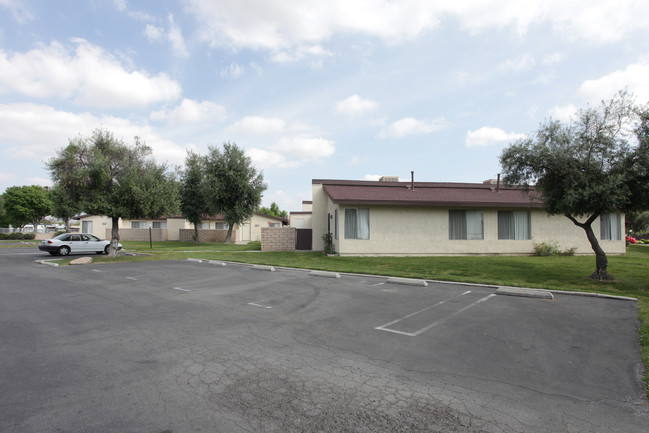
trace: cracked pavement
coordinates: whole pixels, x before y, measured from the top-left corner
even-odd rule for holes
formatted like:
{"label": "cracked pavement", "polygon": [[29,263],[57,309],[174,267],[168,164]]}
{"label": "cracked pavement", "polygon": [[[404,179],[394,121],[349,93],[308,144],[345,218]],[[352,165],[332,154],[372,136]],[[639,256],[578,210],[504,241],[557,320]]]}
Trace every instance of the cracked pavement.
{"label": "cracked pavement", "polygon": [[345,276],[339,279],[309,276],[307,272],[281,269],[271,273],[236,264],[220,265],[191,262],[151,262],[52,268],[31,263],[40,255],[0,250],[0,347],[0,432],[14,432],[404,432],[646,432],[649,428],[649,404],[643,393],[637,325],[637,306],[634,302],[558,295],[552,301],[504,296],[487,297],[494,289],[433,283],[428,288],[389,284],[381,277]]}

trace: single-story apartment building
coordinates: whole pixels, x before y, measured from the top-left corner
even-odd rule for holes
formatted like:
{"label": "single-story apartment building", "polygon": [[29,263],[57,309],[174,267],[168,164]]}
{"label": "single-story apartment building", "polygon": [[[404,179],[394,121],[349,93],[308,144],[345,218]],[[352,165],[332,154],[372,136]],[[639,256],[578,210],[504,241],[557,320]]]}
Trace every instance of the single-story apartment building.
{"label": "single-story apartment building", "polygon": [[[130,219],[119,219],[120,239],[125,240],[149,240],[149,228],[155,241],[179,240],[186,241],[193,241],[194,231],[194,225],[188,221],[181,214],[172,217],[162,216],[158,218]],[[261,240],[261,227],[280,227],[287,224],[287,221],[279,217],[271,216],[255,212],[250,220],[233,228],[232,242],[239,243]],[[229,226],[225,221],[223,215],[205,216],[199,225],[199,238],[203,241],[212,241],[223,242]],[[112,221],[110,217],[86,214],[79,217],[81,224],[81,232],[90,233],[104,239],[110,239],[112,227]]]}
{"label": "single-story apartment building", "polygon": [[[314,250],[324,250],[322,235],[332,233],[335,250],[341,255],[374,256],[495,255],[528,255],[534,253],[534,243],[557,242],[561,250],[575,248],[575,254],[594,254],[584,231],[564,216],[550,215],[542,209],[542,201],[538,193],[530,192],[519,186],[505,186],[492,179],[481,184],[458,183],[400,182],[397,177],[383,177],[378,181],[365,181],[312,179],[312,244]],[[604,214],[593,223],[593,228],[607,254],[624,254],[626,250],[624,234],[624,215],[619,213]]]}

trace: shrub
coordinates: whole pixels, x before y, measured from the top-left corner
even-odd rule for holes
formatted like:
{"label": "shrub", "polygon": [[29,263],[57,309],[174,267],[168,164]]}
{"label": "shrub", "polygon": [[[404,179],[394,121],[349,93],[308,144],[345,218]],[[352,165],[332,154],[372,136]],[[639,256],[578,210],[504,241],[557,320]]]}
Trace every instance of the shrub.
{"label": "shrub", "polygon": [[332,233],[326,233],[322,235],[322,239],[324,242],[324,250],[325,254],[330,255],[332,255],[336,253],[335,248],[333,244],[333,237]]}
{"label": "shrub", "polygon": [[27,240],[31,240],[35,239],[36,235],[34,232],[30,232],[26,233],[23,233],[23,239]]}
{"label": "shrub", "polygon": [[4,233],[0,233],[0,240],[6,240],[8,235],[9,234]]}
{"label": "shrub", "polygon": [[533,243],[534,247],[535,255],[540,256],[574,256],[576,248],[570,248],[563,251],[559,249],[558,241],[548,241],[550,242]]}

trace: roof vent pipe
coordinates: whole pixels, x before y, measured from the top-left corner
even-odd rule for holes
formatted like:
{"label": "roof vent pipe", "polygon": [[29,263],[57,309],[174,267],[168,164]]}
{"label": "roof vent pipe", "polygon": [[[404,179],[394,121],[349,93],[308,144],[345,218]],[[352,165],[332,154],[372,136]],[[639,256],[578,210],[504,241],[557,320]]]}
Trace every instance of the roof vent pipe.
{"label": "roof vent pipe", "polygon": [[500,179],[501,175],[499,172],[497,175],[497,181],[496,192],[499,192],[500,183]]}
{"label": "roof vent pipe", "polygon": [[414,171],[411,171],[411,190],[415,191],[414,190]]}

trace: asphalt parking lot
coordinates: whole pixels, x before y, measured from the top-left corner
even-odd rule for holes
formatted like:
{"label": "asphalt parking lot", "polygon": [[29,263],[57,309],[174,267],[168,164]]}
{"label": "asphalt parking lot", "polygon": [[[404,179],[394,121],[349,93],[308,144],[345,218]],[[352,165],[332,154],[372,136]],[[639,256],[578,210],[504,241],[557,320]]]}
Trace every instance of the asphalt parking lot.
{"label": "asphalt parking lot", "polygon": [[649,430],[649,405],[642,388],[636,302],[556,294],[553,300],[496,295],[491,287],[431,283],[428,287],[390,283],[386,278],[343,275],[337,279],[289,269],[266,270],[245,265],[183,261],[52,267],[33,263],[51,256],[25,248],[0,248],[0,432],[268,432],[309,431],[402,432],[645,432]]}

